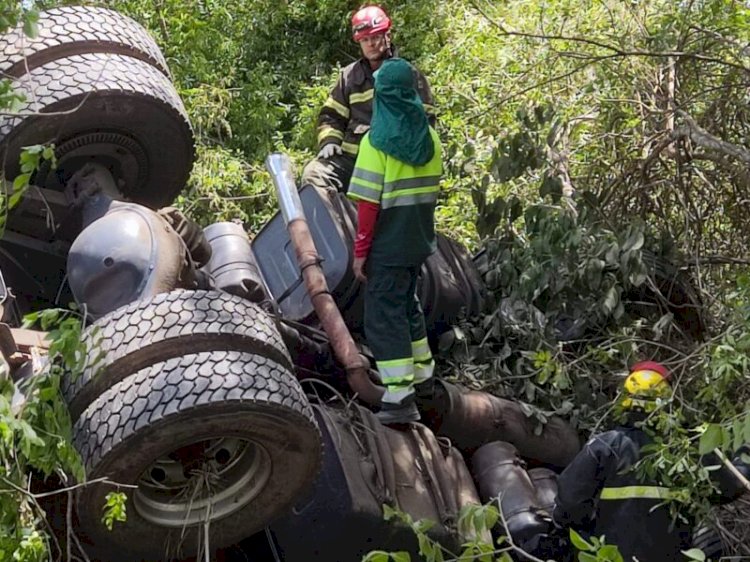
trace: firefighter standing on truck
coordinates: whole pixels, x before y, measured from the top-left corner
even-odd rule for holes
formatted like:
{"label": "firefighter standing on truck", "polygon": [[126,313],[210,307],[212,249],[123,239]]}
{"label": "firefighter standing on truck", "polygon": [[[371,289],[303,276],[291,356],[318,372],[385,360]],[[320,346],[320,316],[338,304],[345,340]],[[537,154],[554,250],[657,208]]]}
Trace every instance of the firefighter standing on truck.
{"label": "firefighter standing on truck", "polygon": [[348,191],[348,196],[358,202],[358,227],[354,251],[354,271],[357,278],[365,283],[365,333],[386,390],[378,416],[382,423],[395,424],[416,421],[420,417],[415,402],[415,385],[424,383],[433,377],[434,363],[428,344],[423,313],[416,292],[417,275],[423,262],[436,248],[434,217],[442,171],[441,145],[435,130],[431,127],[415,86],[413,67],[403,59],[393,58],[384,62],[375,75],[374,107],[371,129],[362,139]]}
{"label": "firefighter standing on truck", "polygon": [[[558,489],[553,516],[556,525],[563,528],[571,527],[597,537],[604,536],[607,545],[616,545],[626,562],[668,562],[685,560],[681,551],[690,549],[692,544],[692,526],[687,520],[687,516],[673,520],[669,505],[675,491],[659,481],[658,475],[652,479],[640,479],[633,468],[640,459],[642,448],[653,441],[643,427],[658,405],[658,399],[667,400],[672,394],[668,371],[662,364],[652,361],[644,361],[633,366],[624,384],[624,397],[621,404],[626,414],[626,420],[621,426],[593,437],[558,478]],[[743,490],[742,483],[723,467],[711,474],[720,491],[719,503],[734,500]],[[750,473],[750,467],[740,460],[745,447],[736,454],[733,464],[746,478]]]}
{"label": "firefighter standing on truck", "polygon": [[[353,169],[361,138],[369,128],[372,115],[373,85],[373,74],[385,60],[395,56],[390,35],[391,21],[383,9],[377,6],[365,6],[356,12],[351,21],[354,41],[359,43],[362,53],[361,58],[345,67],[321,110],[318,121],[318,155],[305,168],[302,179],[302,186],[310,184],[320,188],[334,188],[342,192],[346,190]],[[426,79],[417,69],[413,69],[417,89],[428,114],[432,115],[432,96]],[[430,124],[434,126],[435,120],[431,115]]]}

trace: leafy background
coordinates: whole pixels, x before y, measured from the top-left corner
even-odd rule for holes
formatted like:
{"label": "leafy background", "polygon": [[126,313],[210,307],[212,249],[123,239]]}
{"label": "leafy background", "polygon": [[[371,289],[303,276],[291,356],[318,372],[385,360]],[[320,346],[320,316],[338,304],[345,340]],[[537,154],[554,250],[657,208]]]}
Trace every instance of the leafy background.
{"label": "leafy background", "polygon": [[[750,125],[750,9],[739,0],[648,0],[587,2],[583,0],[395,0],[384,3],[394,21],[394,39],[402,54],[426,72],[437,100],[440,134],[446,146],[446,171],[438,214],[438,226],[474,250],[488,287],[487,309],[479,318],[467,318],[441,340],[442,376],[527,402],[527,412],[542,421],[554,413],[570,418],[584,436],[615,421],[618,386],[632,361],[653,357],[666,363],[674,374],[674,393],[657,415],[662,437],[642,470],[668,470],[671,483],[696,490],[687,503],[692,511],[718,528],[735,554],[750,554],[750,531],[738,522],[749,518],[747,498],[719,511],[709,505],[711,486],[698,454],[718,448],[730,453],[749,438],[750,275],[748,270],[750,157],[747,142]],[[271,150],[286,150],[300,169],[314,154],[314,122],[339,69],[359,55],[348,31],[348,19],[359,3],[348,0],[113,0],[97,3],[120,10],[147,26],[162,47],[198,136],[198,160],[179,205],[201,224],[237,217],[254,233],[274,211],[275,200],[261,162]],[[18,2],[0,1],[0,27],[16,23]],[[0,84],[0,101],[12,103],[12,94]],[[69,3],[40,1],[39,8]]]}

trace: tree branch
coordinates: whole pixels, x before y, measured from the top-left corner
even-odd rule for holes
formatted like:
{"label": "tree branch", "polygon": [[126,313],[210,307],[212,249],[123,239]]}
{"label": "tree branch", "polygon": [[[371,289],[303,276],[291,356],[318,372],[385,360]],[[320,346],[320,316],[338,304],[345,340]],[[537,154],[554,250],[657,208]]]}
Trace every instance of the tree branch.
{"label": "tree branch", "polygon": [[478,4],[477,0],[471,0],[472,6],[488,21],[500,30],[502,36],[512,36],[545,41],[567,41],[596,47],[607,50],[613,53],[607,58],[620,57],[670,58],[689,59],[720,64],[743,70],[750,73],[750,68],[741,64],[697,53],[682,51],[670,51],[660,52],[623,49],[614,45],[597,40],[583,37],[557,34],[542,34],[510,30],[494,19]]}
{"label": "tree branch", "polygon": [[702,265],[750,265],[750,259],[744,259],[718,255],[710,255],[712,256],[697,257],[689,262],[684,263],[683,266],[688,268],[693,267],[698,267]]}
{"label": "tree branch", "polygon": [[[709,150],[722,153],[742,161],[745,165],[750,165],[750,151],[746,149],[723,140],[713,135],[698,125],[691,116],[679,109],[676,113],[684,120],[686,129],[680,133],[684,136],[688,136],[697,145]],[[674,132],[679,132],[679,129]]]}

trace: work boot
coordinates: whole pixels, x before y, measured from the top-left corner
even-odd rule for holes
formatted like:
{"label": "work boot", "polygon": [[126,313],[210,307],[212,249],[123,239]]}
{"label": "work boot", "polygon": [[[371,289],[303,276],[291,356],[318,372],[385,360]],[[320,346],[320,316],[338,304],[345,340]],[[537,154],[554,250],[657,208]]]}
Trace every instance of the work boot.
{"label": "work boot", "polygon": [[418,421],[420,420],[420,414],[415,403],[412,401],[406,404],[381,403],[381,409],[375,415],[383,425],[405,424]]}

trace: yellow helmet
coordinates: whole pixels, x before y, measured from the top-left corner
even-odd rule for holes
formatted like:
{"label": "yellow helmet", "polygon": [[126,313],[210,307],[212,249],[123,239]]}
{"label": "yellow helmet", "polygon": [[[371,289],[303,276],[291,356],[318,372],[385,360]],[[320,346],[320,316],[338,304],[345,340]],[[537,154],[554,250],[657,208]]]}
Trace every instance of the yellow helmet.
{"label": "yellow helmet", "polygon": [[648,412],[656,410],[656,398],[668,398],[671,394],[671,389],[669,383],[669,372],[662,364],[652,361],[643,361],[632,366],[624,384],[625,397],[622,401],[622,407],[626,410],[632,410],[637,409]]}

